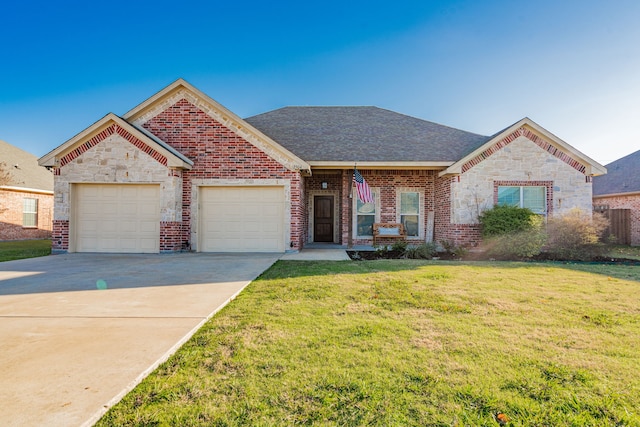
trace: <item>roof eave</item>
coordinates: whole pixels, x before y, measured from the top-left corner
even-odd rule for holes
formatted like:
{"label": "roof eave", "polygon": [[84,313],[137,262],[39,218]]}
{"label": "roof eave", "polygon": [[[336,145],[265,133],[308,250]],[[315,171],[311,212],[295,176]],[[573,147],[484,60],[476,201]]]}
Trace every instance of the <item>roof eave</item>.
{"label": "roof eave", "polygon": [[151,145],[167,158],[167,165],[171,168],[178,168],[190,170],[193,166],[193,162],[163,142],[156,139],[127,122],[113,113],[109,113],[98,121],[42,157],[38,160],[39,166],[52,167],[58,166],[58,159],[74,149],[92,136],[99,133],[108,127],[113,123],[125,129],[139,139]]}
{"label": "roof eave", "polygon": [[134,123],[144,114],[144,112],[155,104],[161,102],[164,98],[168,98],[175,92],[184,89],[191,93],[198,101],[202,102],[212,110],[218,112],[221,116],[220,118],[214,117],[230,129],[250,142],[257,140],[261,143],[266,145],[288,160],[289,165],[285,165],[291,170],[299,171],[307,174],[311,168],[310,164],[282,146],[250,124],[222,105],[181,78],[180,78],[140,104],[125,114],[123,118],[129,122]]}
{"label": "roof eave", "polygon": [[489,147],[507,136],[521,127],[526,126],[530,127],[533,131],[542,135],[545,139],[576,158],[586,166],[585,175],[590,176],[605,175],[607,171],[605,167],[576,149],[561,139],[545,129],[527,117],[526,117],[494,136],[487,142],[458,161],[439,174],[440,177],[458,175],[462,173],[462,166],[469,161],[484,151]]}
{"label": "roof eave", "polygon": [[593,195],[592,198],[594,199],[601,198],[620,197],[624,197],[640,195],[640,191],[631,191],[629,192],[622,192],[605,194]]}
{"label": "roof eave", "polygon": [[38,189],[32,188],[13,186],[0,186],[0,189],[4,190],[20,192],[33,193],[49,195],[53,195],[55,191],[49,190]]}
{"label": "roof eave", "polygon": [[308,162],[312,169],[352,169],[355,165],[358,169],[365,170],[441,170],[449,166],[454,162],[450,161],[369,161],[354,162],[352,161],[310,161]]}

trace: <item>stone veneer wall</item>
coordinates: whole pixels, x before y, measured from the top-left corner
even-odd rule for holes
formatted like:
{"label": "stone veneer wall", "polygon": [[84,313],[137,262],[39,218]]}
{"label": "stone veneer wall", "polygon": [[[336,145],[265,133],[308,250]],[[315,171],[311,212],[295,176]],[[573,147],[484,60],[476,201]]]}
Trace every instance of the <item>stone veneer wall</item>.
{"label": "stone veneer wall", "polygon": [[631,246],[640,246],[640,194],[630,194],[628,195],[602,196],[597,196],[593,198],[594,204],[599,205],[608,205],[610,209],[630,209],[631,221]]}
{"label": "stone veneer wall", "polygon": [[[0,189],[0,240],[11,240],[34,239],[47,238],[51,237],[53,213],[53,195],[14,190]],[[26,228],[22,226],[23,222],[23,201],[25,198],[36,199],[38,200],[37,224],[37,228]]]}
{"label": "stone veneer wall", "polygon": [[[478,214],[494,205],[495,185],[496,181],[516,182],[520,185],[538,185],[541,181],[552,190],[552,203],[548,207],[548,211],[554,214],[561,214],[573,208],[577,208],[590,212],[592,208],[591,192],[591,180],[580,171],[576,167],[569,164],[564,159],[552,154],[524,136],[519,136],[502,148],[453,179],[451,183],[451,222],[456,225],[477,224]],[[552,184],[548,185],[549,180]]]}
{"label": "stone veneer wall", "polygon": [[[182,217],[180,191],[182,184],[182,172],[168,169],[153,151],[151,155],[142,150],[147,146],[136,138],[134,144],[130,141],[131,135],[127,133],[122,136],[114,124],[109,132],[101,132],[102,138],[93,139],[93,143],[85,149],[72,156],[66,156],[65,165],[56,169],[54,184],[55,197],[54,204],[54,215],[52,239],[52,248],[55,253],[69,250],[69,223],[73,207],[72,194],[72,184],[77,183],[108,183],[112,184],[127,183],[160,183],[160,209],[161,231],[174,228],[166,225],[175,222],[181,222]],[[166,239],[160,246],[161,251],[179,250],[182,244],[182,240]]]}

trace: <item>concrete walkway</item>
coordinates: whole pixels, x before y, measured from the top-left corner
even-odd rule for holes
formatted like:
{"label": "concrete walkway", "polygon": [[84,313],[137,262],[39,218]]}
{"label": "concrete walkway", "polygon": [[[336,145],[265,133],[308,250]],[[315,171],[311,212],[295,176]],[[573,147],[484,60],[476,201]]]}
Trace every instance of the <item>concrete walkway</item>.
{"label": "concrete walkway", "polygon": [[331,261],[350,260],[345,249],[329,248],[330,249],[316,248],[311,248],[309,249],[304,249],[298,252],[285,254],[280,258],[283,260],[294,260]]}
{"label": "concrete walkway", "polygon": [[66,426],[93,425],[108,408],[119,400],[180,346],[209,318],[238,294],[244,287],[275,262],[282,254],[193,254],[147,255],[68,254],[0,263],[0,426]]}

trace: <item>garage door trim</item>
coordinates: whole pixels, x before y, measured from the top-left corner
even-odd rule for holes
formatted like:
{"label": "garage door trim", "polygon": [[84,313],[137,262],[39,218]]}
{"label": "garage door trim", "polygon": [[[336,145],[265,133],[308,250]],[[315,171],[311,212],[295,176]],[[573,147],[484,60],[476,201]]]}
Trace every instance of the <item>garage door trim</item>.
{"label": "garage door trim", "polygon": [[291,226],[290,222],[291,218],[291,202],[290,204],[291,185],[289,180],[281,179],[221,179],[219,180],[192,180],[192,187],[191,220],[191,237],[192,249],[199,252],[201,251],[201,237],[199,234],[201,226],[200,209],[201,211],[201,189],[205,187],[235,187],[239,188],[256,187],[279,187],[283,190],[284,203],[282,217],[282,250],[283,252],[288,248]]}

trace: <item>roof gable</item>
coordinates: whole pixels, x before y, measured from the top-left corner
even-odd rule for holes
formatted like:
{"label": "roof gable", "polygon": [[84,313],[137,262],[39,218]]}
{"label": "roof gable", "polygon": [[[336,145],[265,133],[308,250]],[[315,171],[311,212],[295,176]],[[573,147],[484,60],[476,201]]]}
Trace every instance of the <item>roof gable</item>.
{"label": "roof gable", "polygon": [[524,136],[543,149],[566,163],[570,166],[588,176],[607,174],[606,168],[592,159],[549,132],[530,119],[525,117],[511,126],[492,136],[488,141],[459,160],[440,173],[440,176],[461,174],[503,148],[520,136]]}
{"label": "roof gable", "polygon": [[640,150],[606,165],[607,175],[595,177],[593,181],[593,196],[614,194],[631,193],[640,192]]}
{"label": "roof gable", "polygon": [[142,125],[183,98],[229,129],[289,169],[306,171],[310,170],[310,165],[302,159],[220,104],[182,79],[179,79],[128,112],[122,117],[137,128],[142,129]]}
{"label": "roof gable", "polygon": [[40,190],[49,192],[53,191],[53,176],[51,172],[45,168],[38,165],[38,158],[27,152],[4,141],[0,140],[0,162],[5,163],[7,171],[10,175],[10,181],[4,187]]}
{"label": "roof gable", "polygon": [[376,107],[358,106],[354,107],[286,107],[244,119],[252,125],[307,161],[313,166],[343,165],[352,165],[356,162],[363,167],[399,166],[443,168],[458,160],[465,154],[486,142],[489,137],[468,132]]}
{"label": "roof gable", "polygon": [[110,113],[83,131],[39,159],[39,165],[44,166],[50,166],[61,167],[77,157],[109,136],[116,133],[123,137],[143,151],[157,160],[164,165],[173,168],[191,169],[193,162],[189,159],[143,129],[139,129],[112,113]]}

